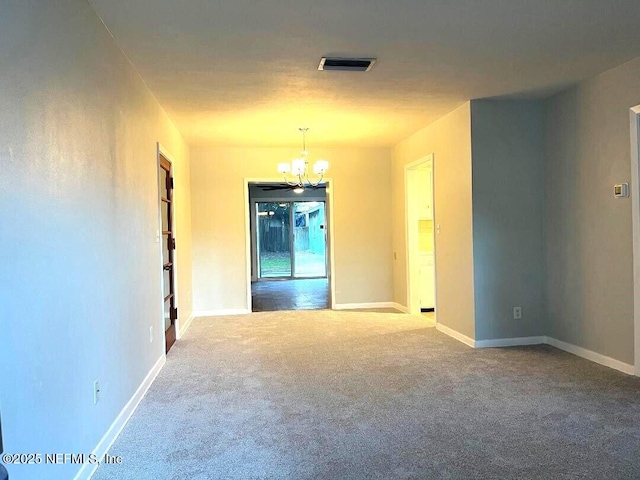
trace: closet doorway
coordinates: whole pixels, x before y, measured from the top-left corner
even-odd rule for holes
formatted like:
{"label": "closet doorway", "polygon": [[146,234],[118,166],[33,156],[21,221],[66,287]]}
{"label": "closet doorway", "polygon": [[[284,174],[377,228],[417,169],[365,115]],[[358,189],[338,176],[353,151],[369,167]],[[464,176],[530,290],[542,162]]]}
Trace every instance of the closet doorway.
{"label": "closet doorway", "polygon": [[432,154],[426,157],[411,163],[405,166],[405,201],[407,262],[406,266],[407,276],[407,306],[411,314],[423,314],[435,323],[436,299],[436,290],[435,235],[437,228],[434,215],[434,159]]}

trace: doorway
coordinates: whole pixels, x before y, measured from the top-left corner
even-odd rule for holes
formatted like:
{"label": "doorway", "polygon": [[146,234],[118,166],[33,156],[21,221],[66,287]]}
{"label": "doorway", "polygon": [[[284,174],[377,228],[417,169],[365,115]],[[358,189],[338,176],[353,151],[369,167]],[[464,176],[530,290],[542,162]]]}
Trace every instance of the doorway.
{"label": "doorway", "polygon": [[317,188],[308,188],[302,193],[294,193],[291,187],[285,184],[274,182],[246,180],[248,260],[249,266],[248,304],[251,311],[264,311],[332,308],[334,282],[332,274],[331,189],[328,181]]}
{"label": "doorway", "polygon": [[176,326],[177,314],[175,289],[175,236],[173,212],[173,187],[172,164],[163,154],[159,152],[159,194],[161,235],[160,240],[162,252],[163,326],[165,337],[165,352],[169,351],[176,339]]}
{"label": "doorway", "polygon": [[634,290],[634,319],[635,375],[640,377],[640,194],[639,190],[640,186],[640,105],[630,108],[631,168],[631,186],[632,208],[633,248]]}
{"label": "doorway", "polygon": [[405,204],[406,236],[407,306],[411,314],[423,314],[435,324],[436,300],[435,232],[436,228],[434,212],[434,161],[433,154],[405,166]]}

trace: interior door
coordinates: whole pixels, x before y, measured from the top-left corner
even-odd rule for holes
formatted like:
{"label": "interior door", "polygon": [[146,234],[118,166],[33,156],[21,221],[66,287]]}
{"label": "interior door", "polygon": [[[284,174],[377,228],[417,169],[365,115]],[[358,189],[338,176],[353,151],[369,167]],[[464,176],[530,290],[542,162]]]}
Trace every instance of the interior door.
{"label": "interior door", "polygon": [[160,204],[161,208],[162,239],[163,271],[163,298],[164,306],[163,310],[166,352],[167,353],[176,340],[176,331],[175,324],[177,317],[174,272],[175,268],[174,261],[175,240],[173,226],[173,179],[171,173],[171,163],[164,157],[160,154],[159,183]]}

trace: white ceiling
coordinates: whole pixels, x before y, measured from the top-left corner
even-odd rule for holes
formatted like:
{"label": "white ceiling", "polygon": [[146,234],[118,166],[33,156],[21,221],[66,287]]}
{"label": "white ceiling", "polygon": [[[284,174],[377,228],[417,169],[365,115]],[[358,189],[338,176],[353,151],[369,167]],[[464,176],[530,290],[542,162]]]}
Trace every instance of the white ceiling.
{"label": "white ceiling", "polygon": [[[498,96],[539,98],[575,82],[604,71],[640,55],[640,1],[634,0],[159,0],[89,0],[189,144],[288,146],[300,144],[298,126],[309,126],[308,145],[392,146],[469,99]],[[377,65],[368,73],[316,71],[322,55],[378,57]]]}

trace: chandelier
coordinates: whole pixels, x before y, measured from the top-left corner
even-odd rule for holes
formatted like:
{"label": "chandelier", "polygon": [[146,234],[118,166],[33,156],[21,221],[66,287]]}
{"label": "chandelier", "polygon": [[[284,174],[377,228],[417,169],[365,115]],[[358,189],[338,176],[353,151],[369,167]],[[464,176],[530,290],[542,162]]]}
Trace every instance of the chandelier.
{"label": "chandelier", "polygon": [[[278,164],[278,172],[283,175],[285,181],[289,186],[296,187],[292,190],[296,193],[302,193],[306,187],[317,187],[322,183],[324,175],[329,167],[329,162],[321,159],[317,160],[313,165],[312,169],[313,173],[317,178],[313,182],[309,177],[309,162],[308,160],[309,154],[306,148],[306,134],[309,129],[304,126],[298,129],[302,134],[303,139],[302,142],[303,148],[299,158],[293,159],[291,163],[285,162]],[[293,177],[291,180],[287,177],[290,172]]]}

